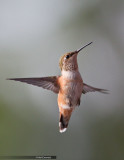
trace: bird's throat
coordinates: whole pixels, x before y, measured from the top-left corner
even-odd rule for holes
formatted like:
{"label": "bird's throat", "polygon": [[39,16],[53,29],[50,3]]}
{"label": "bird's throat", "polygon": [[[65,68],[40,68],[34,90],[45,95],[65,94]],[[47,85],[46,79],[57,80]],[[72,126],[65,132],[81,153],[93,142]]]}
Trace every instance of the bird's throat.
{"label": "bird's throat", "polygon": [[74,71],[73,69],[73,71],[69,71],[68,69],[68,71],[64,70],[62,70],[62,77],[67,79],[71,79],[72,80],[77,78],[81,75],[80,74],[78,70]]}

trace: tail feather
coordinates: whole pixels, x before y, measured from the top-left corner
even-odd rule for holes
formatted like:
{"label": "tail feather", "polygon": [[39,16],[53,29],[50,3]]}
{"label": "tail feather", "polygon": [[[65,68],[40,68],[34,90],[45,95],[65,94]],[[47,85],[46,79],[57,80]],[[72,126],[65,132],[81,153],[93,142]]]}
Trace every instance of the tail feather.
{"label": "tail feather", "polygon": [[67,129],[70,117],[71,116],[67,117],[69,116],[64,116],[64,115],[60,113],[59,127],[59,131],[62,133],[66,131]]}

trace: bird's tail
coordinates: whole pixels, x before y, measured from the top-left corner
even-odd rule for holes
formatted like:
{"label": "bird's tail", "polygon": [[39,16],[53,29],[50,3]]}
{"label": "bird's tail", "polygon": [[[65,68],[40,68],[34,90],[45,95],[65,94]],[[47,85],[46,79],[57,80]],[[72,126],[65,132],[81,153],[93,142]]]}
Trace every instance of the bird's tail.
{"label": "bird's tail", "polygon": [[67,115],[65,115],[60,112],[59,123],[59,131],[62,133],[66,131],[68,126],[69,121],[71,116],[71,114]]}

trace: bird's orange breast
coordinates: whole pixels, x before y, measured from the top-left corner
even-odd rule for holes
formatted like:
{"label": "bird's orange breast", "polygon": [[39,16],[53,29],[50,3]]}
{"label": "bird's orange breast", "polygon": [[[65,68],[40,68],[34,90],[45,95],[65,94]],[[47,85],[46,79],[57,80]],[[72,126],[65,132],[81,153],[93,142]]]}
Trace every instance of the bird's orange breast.
{"label": "bird's orange breast", "polygon": [[64,109],[68,109],[70,103],[71,104],[72,102],[72,107],[75,107],[77,102],[76,102],[79,98],[80,100],[80,97],[82,93],[83,83],[81,78],[81,80],[77,79],[68,79],[61,76],[59,79],[60,90],[58,96],[58,103],[59,107],[63,107]]}

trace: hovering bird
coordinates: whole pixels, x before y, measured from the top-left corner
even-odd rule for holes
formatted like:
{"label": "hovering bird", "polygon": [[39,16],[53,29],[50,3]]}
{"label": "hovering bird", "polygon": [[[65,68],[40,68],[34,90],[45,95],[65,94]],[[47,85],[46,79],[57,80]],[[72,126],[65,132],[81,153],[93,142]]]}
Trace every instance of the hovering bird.
{"label": "hovering bird", "polygon": [[85,94],[88,92],[95,92],[95,91],[103,93],[107,93],[107,90],[103,89],[96,88],[86,84],[87,83],[84,83],[82,78],[80,74],[78,69],[77,56],[80,51],[92,43],[93,42],[91,42],[86,45],[75,51],[64,54],[60,59],[59,64],[59,66],[61,70],[61,75],[59,76],[42,77],[34,78],[12,78],[7,80],[13,80],[22,82],[38,86],[39,87],[50,90],[57,94],[58,94],[58,98],[59,116],[59,130],[61,133],[66,131],[72,113],[76,107],[80,105],[80,101],[82,93]]}

